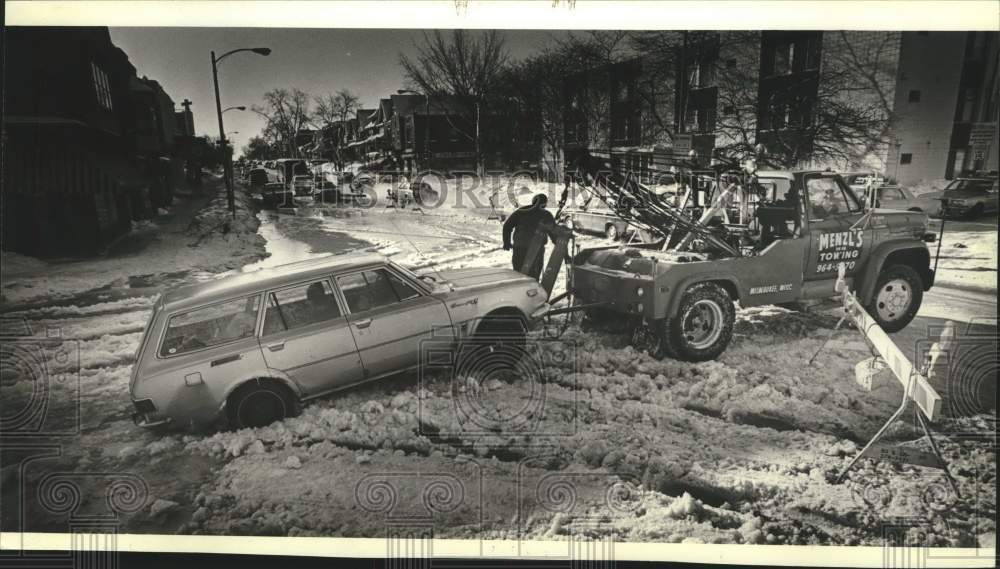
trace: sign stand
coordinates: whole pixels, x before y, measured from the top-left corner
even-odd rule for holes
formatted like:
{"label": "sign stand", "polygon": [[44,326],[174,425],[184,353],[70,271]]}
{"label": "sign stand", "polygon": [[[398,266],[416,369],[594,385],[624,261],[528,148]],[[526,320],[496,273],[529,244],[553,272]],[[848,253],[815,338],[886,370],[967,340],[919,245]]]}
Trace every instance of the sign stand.
{"label": "sign stand", "polygon": [[507,217],[496,209],[496,202],[497,192],[495,189],[491,194],[489,198],[490,212],[486,221],[495,220],[503,222]]}
{"label": "sign stand", "polygon": [[[950,473],[933,437],[928,421],[933,419],[940,413],[941,399],[929,382],[925,374],[933,375],[938,365],[939,358],[951,348],[954,337],[953,323],[949,322],[937,343],[932,346],[922,369],[918,371],[860,304],[854,294],[849,291],[844,280],[846,267],[841,263],[835,290],[842,294],[845,316],[853,321],[877,355],[861,362],[856,367],[856,380],[870,390],[872,374],[887,366],[904,386],[903,399],[899,407],[864,447],[838,475],[836,482],[840,483],[861,458],[881,459],[899,463],[903,462],[942,470],[955,494],[961,496],[956,482]],[[911,402],[915,403],[914,411],[921,428],[930,444],[932,453],[904,447],[881,445],[877,444],[892,424],[902,416]]]}

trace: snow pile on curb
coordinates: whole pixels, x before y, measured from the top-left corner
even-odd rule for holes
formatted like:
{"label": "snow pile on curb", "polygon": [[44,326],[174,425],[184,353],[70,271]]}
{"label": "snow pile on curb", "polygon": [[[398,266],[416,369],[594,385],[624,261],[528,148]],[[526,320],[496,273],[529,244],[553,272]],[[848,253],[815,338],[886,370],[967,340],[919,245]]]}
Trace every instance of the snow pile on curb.
{"label": "snow pile on curb", "polygon": [[221,189],[215,197],[192,219],[187,229],[187,233],[197,238],[195,245],[201,245],[205,240],[220,239],[230,242],[250,241],[255,244],[263,240],[257,233],[260,222],[256,215],[254,203],[252,199],[242,187],[238,185],[234,189],[235,214],[229,211],[228,200],[225,190]]}
{"label": "snow pile on curb", "polygon": [[922,179],[907,187],[915,196],[919,196],[925,194],[938,191],[942,191],[948,184],[950,180],[944,179]]}

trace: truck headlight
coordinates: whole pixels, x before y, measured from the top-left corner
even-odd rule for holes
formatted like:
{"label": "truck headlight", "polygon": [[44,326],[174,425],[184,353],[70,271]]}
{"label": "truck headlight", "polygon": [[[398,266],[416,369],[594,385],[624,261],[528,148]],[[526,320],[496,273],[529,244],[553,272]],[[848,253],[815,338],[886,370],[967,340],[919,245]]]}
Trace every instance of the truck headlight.
{"label": "truck headlight", "polygon": [[644,294],[644,289],[640,286],[641,287],[637,287],[635,292],[638,297],[642,297]]}

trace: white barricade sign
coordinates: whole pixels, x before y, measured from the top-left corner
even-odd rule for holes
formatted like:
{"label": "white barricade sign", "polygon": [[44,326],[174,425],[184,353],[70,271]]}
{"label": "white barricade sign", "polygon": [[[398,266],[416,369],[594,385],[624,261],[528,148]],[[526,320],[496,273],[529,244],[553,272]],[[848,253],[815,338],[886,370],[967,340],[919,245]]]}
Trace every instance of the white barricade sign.
{"label": "white barricade sign", "polygon": [[[950,321],[943,331],[939,342],[932,346],[921,370],[917,369],[866,311],[846,286],[845,275],[845,266],[842,262],[839,267],[835,290],[842,295],[846,318],[850,318],[878,355],[863,360],[855,365],[855,379],[864,388],[871,391],[873,376],[884,367],[888,367],[903,386],[904,392],[901,405],[858,454],[850,462],[837,478],[840,482],[857,461],[864,457],[872,459],[942,469],[955,493],[959,496],[959,490],[936,446],[927,422],[939,417],[942,405],[941,398],[924,375],[937,373],[941,367],[941,358],[950,348],[954,340],[954,329]],[[914,402],[919,409],[916,413],[917,420],[925,434],[933,452],[929,453],[913,447],[893,446],[877,444],[893,422],[902,416],[910,401]]]}
{"label": "white barricade sign", "polygon": [[848,313],[860,331],[865,335],[872,346],[902,385],[908,398],[913,399],[930,421],[934,421],[939,415],[941,408],[941,398],[925,378],[915,370],[914,366],[876,322],[864,309],[853,294],[845,292]]}

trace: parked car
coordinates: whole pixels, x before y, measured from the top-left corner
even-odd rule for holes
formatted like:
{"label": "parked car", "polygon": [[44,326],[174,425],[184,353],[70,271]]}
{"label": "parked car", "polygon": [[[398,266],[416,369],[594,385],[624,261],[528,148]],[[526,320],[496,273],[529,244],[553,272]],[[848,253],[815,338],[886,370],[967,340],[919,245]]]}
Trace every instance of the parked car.
{"label": "parked car", "polygon": [[247,177],[249,183],[251,187],[262,187],[268,183],[269,179],[267,170],[262,168],[254,168],[249,171]]}
{"label": "parked car", "polygon": [[141,426],[204,427],[224,418],[234,428],[262,426],[297,413],[301,401],[419,367],[429,357],[459,356],[452,361],[477,361],[494,353],[509,358],[513,350],[524,343],[526,330],[548,308],[545,292],[534,279],[506,268],[471,268],[419,276],[383,257],[345,258],[327,256],[168,290],[157,300],[141,341],[129,382],[134,421]]}
{"label": "parked car", "polygon": [[[883,209],[901,210],[926,213],[930,215],[939,215],[941,208],[941,200],[931,195],[915,196],[908,188],[892,185],[882,185],[877,188],[874,203],[875,207]],[[869,196],[865,195],[865,203],[869,203]]]}
{"label": "parked car", "polygon": [[942,216],[947,217],[959,217],[967,219],[975,219],[987,213],[996,213],[998,209],[998,180],[994,178],[958,178],[947,185],[942,194]]}
{"label": "parked car", "polygon": [[592,203],[581,207],[567,210],[564,214],[564,219],[573,230],[583,232],[602,234],[608,239],[615,241],[628,237],[637,236],[640,241],[647,241],[654,237],[644,230],[633,225],[616,215],[615,212],[602,203],[596,204]]}
{"label": "parked car", "polygon": [[866,194],[869,187],[874,186],[879,186],[884,184],[888,181],[882,175],[876,172],[869,171],[867,172],[845,172],[840,175],[858,197]]}
{"label": "parked car", "polygon": [[293,207],[294,192],[290,189],[280,182],[270,182],[265,184],[261,192],[255,196],[260,202],[262,208],[271,209],[282,207]]}

